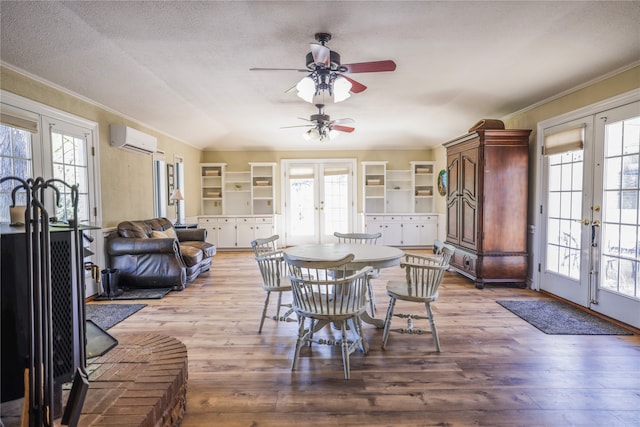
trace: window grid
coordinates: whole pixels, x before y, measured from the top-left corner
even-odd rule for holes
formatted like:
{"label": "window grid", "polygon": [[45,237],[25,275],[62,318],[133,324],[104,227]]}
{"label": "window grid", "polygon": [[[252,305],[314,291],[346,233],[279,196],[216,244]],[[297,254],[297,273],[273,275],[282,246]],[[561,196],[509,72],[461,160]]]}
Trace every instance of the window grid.
{"label": "window grid", "polygon": [[[53,173],[54,178],[59,179],[70,185],[77,185],[79,194],[78,205],[78,221],[87,223],[90,219],[89,211],[88,170],[86,148],[86,140],[84,139],[52,131],[51,136],[52,141]],[[56,209],[56,216],[58,220],[65,220],[72,219],[73,215],[73,209],[70,189],[65,186],[58,184],[57,187],[60,192],[60,202]]]}
{"label": "window grid", "polygon": [[640,299],[640,182],[638,170],[640,162],[640,117],[606,125],[603,187],[604,191],[603,197],[602,246],[603,253],[601,269],[604,273],[600,284],[600,288]]}
{"label": "window grid", "polygon": [[[30,132],[5,125],[0,125],[0,177],[15,176],[25,179],[32,177],[32,141]],[[0,222],[10,222],[9,213],[9,208],[12,204],[11,193],[17,182],[7,181],[0,186]],[[26,205],[26,196],[24,192],[19,192],[16,196],[16,205]]]}
{"label": "window grid", "polygon": [[549,167],[547,235],[547,270],[575,279],[580,277],[580,246],[581,234],[583,151],[575,151],[549,156]]}

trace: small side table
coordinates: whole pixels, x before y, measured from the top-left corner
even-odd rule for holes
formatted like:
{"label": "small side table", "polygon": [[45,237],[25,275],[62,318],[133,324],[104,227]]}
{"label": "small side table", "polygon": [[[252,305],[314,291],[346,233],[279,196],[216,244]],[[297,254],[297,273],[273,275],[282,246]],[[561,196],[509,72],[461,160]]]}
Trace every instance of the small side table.
{"label": "small side table", "polygon": [[173,227],[176,229],[195,229],[199,226],[198,225],[197,223],[191,223],[187,224],[173,224]]}

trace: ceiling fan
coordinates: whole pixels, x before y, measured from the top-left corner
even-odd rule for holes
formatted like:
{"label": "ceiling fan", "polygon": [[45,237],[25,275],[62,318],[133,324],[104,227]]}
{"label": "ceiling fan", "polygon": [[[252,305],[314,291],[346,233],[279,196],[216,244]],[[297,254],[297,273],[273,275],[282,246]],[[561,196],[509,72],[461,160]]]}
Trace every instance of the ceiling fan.
{"label": "ceiling fan", "polygon": [[354,120],[350,118],[331,120],[329,115],[324,113],[324,104],[315,104],[318,109],[318,114],[314,114],[310,116],[310,119],[300,118],[302,120],[310,122],[310,124],[293,126],[281,127],[283,128],[310,127],[303,135],[306,140],[318,140],[322,142],[336,138],[339,134],[339,132],[352,133],[356,128],[342,125],[354,123]]}
{"label": "ceiling fan", "polygon": [[284,70],[310,73],[294,87],[288,90],[287,92],[297,89],[299,96],[308,102],[314,102],[314,97],[327,93],[335,102],[339,102],[350,97],[350,92],[359,93],[366,90],[366,86],[346,76],[345,73],[361,73],[395,71],[396,67],[395,61],[387,60],[347,64],[341,64],[339,53],[331,50],[325,44],[332,38],[330,33],[316,33],[315,38],[319,43],[310,43],[311,52],[306,55],[306,69],[280,68],[251,68],[250,71],[277,71]]}

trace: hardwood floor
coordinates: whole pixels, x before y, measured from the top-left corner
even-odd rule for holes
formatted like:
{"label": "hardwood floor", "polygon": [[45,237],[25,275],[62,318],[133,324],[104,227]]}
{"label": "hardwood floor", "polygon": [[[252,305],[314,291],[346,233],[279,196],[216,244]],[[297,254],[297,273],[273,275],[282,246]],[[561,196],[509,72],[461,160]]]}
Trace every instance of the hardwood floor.
{"label": "hardwood floor", "polygon": [[[479,291],[463,276],[448,274],[441,288],[439,301],[433,305],[443,353],[435,353],[432,336],[391,334],[386,352],[380,349],[382,331],[365,324],[365,332],[371,348],[368,356],[358,352],[351,356],[351,380],[344,380],[339,347],[316,346],[303,350],[298,371],[290,372],[290,365],[297,324],[266,320],[262,334],[258,334],[259,316],[265,294],[261,288],[259,270],[250,252],[219,252],[215,257],[213,270],[198,279],[184,291],[171,293],[161,300],[146,300],[147,307],[109,330],[112,335],[144,331],[167,334],[180,340],[187,346],[189,363],[187,410],[182,426],[416,426],[439,425],[539,425],[556,426],[579,425],[640,425],[640,336],[576,336],[546,335],[494,302],[499,299],[550,298],[544,294],[517,288],[489,287]],[[384,317],[388,301],[383,287],[388,279],[404,277],[399,266],[383,270],[380,278],[374,281],[378,306],[377,317]],[[398,306],[417,313],[423,310],[419,305],[398,302]],[[336,333],[326,328],[324,333]]]}

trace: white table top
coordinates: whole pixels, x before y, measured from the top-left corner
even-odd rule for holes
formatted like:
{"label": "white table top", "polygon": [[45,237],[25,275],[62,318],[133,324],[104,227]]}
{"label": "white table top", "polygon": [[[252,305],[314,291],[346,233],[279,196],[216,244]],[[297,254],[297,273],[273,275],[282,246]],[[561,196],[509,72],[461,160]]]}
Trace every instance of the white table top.
{"label": "white table top", "polygon": [[305,244],[284,249],[284,252],[290,257],[308,261],[333,261],[338,260],[349,254],[354,254],[354,260],[348,265],[354,270],[369,266],[378,269],[399,265],[402,257],[404,254],[402,250],[393,247],[378,245],[354,244],[332,243],[326,243],[324,244]]}

